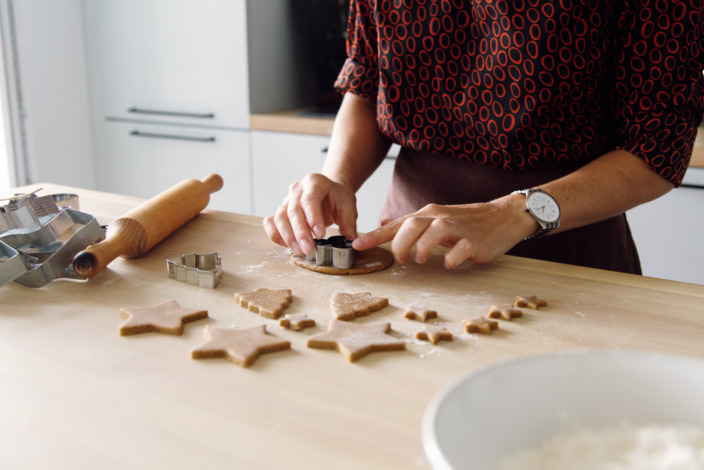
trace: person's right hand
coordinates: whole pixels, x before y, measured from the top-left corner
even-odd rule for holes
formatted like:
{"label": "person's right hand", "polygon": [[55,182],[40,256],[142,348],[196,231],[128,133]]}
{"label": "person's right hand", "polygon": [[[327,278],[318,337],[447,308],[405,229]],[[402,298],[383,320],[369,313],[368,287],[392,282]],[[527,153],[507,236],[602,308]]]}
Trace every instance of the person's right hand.
{"label": "person's right hand", "polygon": [[310,253],[314,248],[314,238],[325,238],[326,228],[332,224],[337,224],[342,235],[352,240],[357,237],[356,227],[357,211],[354,190],[348,185],[334,181],[323,175],[318,173],[308,175],[301,180],[290,185],[288,194],[274,215],[267,216],[263,222],[264,229],[271,240],[277,244],[291,248],[295,254],[301,256]]}

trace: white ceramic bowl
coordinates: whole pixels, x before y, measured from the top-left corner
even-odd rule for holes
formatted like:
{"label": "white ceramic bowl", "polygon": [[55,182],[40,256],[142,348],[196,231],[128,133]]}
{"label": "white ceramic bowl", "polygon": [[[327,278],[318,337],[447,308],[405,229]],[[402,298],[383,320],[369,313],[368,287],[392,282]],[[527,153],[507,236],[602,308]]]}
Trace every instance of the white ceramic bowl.
{"label": "white ceramic bowl", "polygon": [[597,429],[626,423],[636,426],[648,425],[691,424],[704,427],[704,361],[693,358],[646,352],[608,351],[577,351],[521,358],[473,373],[450,385],[433,398],[425,412],[422,428],[422,437],[425,453],[434,469],[491,470],[507,455],[526,448],[538,448],[545,440],[576,428]]}

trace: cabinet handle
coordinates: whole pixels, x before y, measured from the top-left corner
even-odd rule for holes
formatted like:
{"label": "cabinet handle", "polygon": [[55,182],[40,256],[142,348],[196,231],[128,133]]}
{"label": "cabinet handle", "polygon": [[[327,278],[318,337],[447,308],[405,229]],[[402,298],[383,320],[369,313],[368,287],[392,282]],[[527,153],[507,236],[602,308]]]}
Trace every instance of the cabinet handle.
{"label": "cabinet handle", "polygon": [[168,116],[185,117],[190,118],[203,118],[205,119],[214,118],[214,113],[207,113],[203,114],[197,113],[175,112],[170,111],[150,110],[133,107],[128,109],[128,112],[132,113],[143,114],[157,115]]}
{"label": "cabinet handle", "polygon": [[136,130],[130,131],[130,135],[140,137],[160,138],[167,139],[183,140],[201,142],[213,142],[216,140],[215,136],[203,137],[194,137],[178,135],[155,133],[151,133],[143,132]]}
{"label": "cabinet handle", "polygon": [[[385,157],[385,159],[390,160],[394,160],[398,157],[395,155],[388,155],[388,153]],[[328,153],[329,147],[325,147],[321,149],[321,153],[326,154]],[[684,184],[681,186],[685,186]]]}
{"label": "cabinet handle", "polygon": [[683,183],[679,186],[682,188],[699,189],[704,189],[704,185],[699,184],[695,183]]}

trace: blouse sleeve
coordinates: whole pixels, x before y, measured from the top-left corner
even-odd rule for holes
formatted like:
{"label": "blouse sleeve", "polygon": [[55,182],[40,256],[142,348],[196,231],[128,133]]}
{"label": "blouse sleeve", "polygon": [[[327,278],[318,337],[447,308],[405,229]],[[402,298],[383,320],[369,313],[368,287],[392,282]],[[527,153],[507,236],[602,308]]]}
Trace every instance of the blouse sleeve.
{"label": "blouse sleeve", "polygon": [[638,156],[654,171],[677,186],[681,183],[690,161],[697,130],[704,112],[704,77],[701,72],[704,67],[704,0],[644,0],[639,2],[624,2],[632,7],[620,17],[620,26],[624,35],[616,53],[615,82],[616,111],[621,139],[617,147]]}
{"label": "blouse sleeve", "polygon": [[370,5],[370,0],[351,0],[350,5],[349,22],[348,22],[347,57],[335,83],[335,88],[340,92],[344,93],[349,91],[372,102],[376,102],[378,93],[379,74],[378,59],[378,36],[374,19],[374,10]]}

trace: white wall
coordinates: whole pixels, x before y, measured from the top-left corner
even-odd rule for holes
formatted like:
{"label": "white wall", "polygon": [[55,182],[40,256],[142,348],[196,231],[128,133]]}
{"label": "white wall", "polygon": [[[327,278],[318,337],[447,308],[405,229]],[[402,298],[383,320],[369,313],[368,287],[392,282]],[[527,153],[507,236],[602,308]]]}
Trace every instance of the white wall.
{"label": "white wall", "polygon": [[14,15],[21,99],[20,103],[24,126],[28,179],[17,183],[26,184],[49,182],[91,188],[95,188],[95,178],[88,84],[81,4],[81,0],[4,0],[11,4]]}
{"label": "white wall", "polygon": [[[0,111],[0,195],[6,194],[4,193],[11,187],[15,185],[11,183],[10,174],[10,168],[9,155],[5,130],[6,126],[5,113]],[[0,92],[0,110],[4,110],[6,108],[4,103],[5,99],[4,94]],[[2,68],[0,66],[0,72],[2,72]]]}

